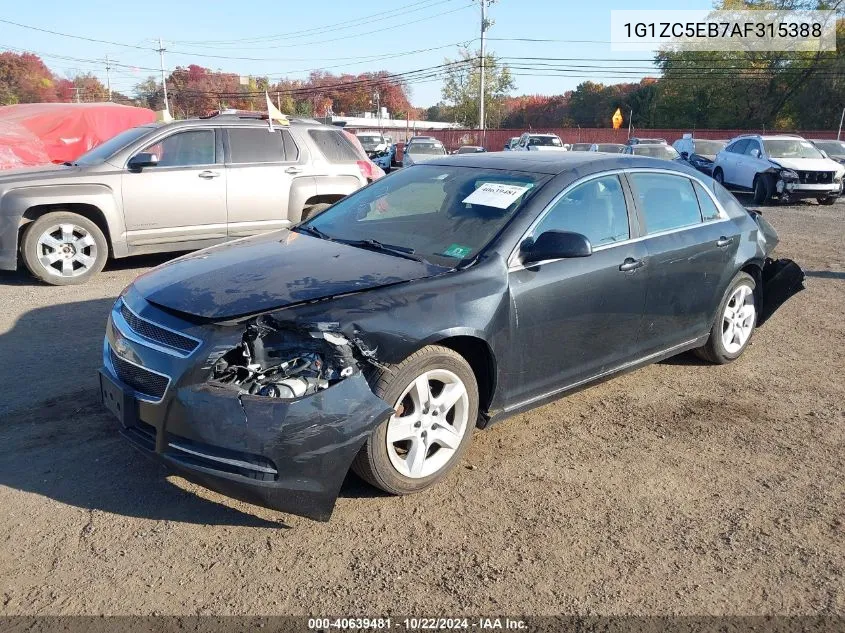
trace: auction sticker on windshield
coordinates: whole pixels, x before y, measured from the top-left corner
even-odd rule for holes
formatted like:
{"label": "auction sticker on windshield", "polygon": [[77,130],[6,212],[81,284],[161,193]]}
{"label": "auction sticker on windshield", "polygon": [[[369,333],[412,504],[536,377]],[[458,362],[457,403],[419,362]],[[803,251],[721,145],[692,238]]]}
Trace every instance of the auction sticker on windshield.
{"label": "auction sticker on windshield", "polygon": [[442,254],[449,257],[464,259],[472,250],[470,247],[457,244],[451,244]]}
{"label": "auction sticker on windshield", "polygon": [[531,185],[511,185],[496,183],[482,183],[475,191],[462,201],[464,203],[506,209],[531,188]]}

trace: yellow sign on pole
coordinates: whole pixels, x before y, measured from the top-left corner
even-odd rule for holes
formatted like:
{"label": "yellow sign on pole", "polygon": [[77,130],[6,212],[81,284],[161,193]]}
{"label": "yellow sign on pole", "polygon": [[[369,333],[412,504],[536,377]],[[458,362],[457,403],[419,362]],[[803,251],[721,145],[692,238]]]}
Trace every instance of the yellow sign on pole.
{"label": "yellow sign on pole", "polygon": [[623,121],[623,117],[619,108],[618,107],[613,115],[611,120],[612,120],[613,129],[619,129]]}

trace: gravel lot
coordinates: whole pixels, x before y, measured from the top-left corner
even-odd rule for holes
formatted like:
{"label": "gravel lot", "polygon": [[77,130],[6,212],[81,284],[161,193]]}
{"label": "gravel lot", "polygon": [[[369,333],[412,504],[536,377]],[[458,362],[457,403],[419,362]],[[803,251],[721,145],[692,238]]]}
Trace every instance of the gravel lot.
{"label": "gravel lot", "polygon": [[797,260],[807,272],[807,290],[790,300],[755,336],[744,358],[728,367],[712,367],[684,355],[597,386],[477,434],[464,462],[441,484],[417,497],[384,497],[349,475],[331,522],[317,523],[229,500],[164,473],[118,438],[115,423],[97,404],[95,380],[106,313],[115,296],[133,277],[166,258],[143,258],[112,265],[91,285],[67,288],[44,287],[23,274],[0,273],[0,606],[1,614],[236,614],[395,615],[520,614],[845,614],[845,379],[845,203],[823,208],[812,203],[763,210],[783,239],[777,253]]}

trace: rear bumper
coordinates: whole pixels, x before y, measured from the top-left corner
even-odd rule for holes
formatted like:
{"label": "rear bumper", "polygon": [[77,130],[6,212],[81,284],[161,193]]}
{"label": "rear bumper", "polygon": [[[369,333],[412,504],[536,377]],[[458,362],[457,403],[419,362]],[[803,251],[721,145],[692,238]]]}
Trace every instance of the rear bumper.
{"label": "rear bumper", "polygon": [[762,273],[763,291],[763,301],[757,325],[761,325],[784,303],[791,297],[804,289],[803,283],[805,276],[804,271],[793,261],[789,259],[781,259],[775,260],[767,258],[764,264]]}

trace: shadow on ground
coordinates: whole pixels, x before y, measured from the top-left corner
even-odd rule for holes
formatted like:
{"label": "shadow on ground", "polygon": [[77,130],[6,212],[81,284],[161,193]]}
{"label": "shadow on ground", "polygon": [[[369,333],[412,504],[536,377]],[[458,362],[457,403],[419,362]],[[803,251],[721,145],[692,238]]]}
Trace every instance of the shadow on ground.
{"label": "shadow on ground", "polygon": [[[175,252],[171,253],[163,253],[108,260],[103,272],[128,270],[138,268],[149,268],[158,266],[185,253],[183,252]],[[19,260],[17,271],[0,271],[0,286],[47,286],[49,285],[33,277]]]}
{"label": "shadow on ground", "polygon": [[118,435],[118,423],[99,403],[96,375],[100,363],[104,326],[113,299],[98,299],[36,309],[22,315],[11,331],[0,336],[0,357],[7,361],[0,365],[0,408],[0,439],[0,485],[45,496],[77,507],[157,520],[171,520],[195,523],[279,527],[279,522],[267,521],[194,495],[165,480],[166,469],[134,449]]}

